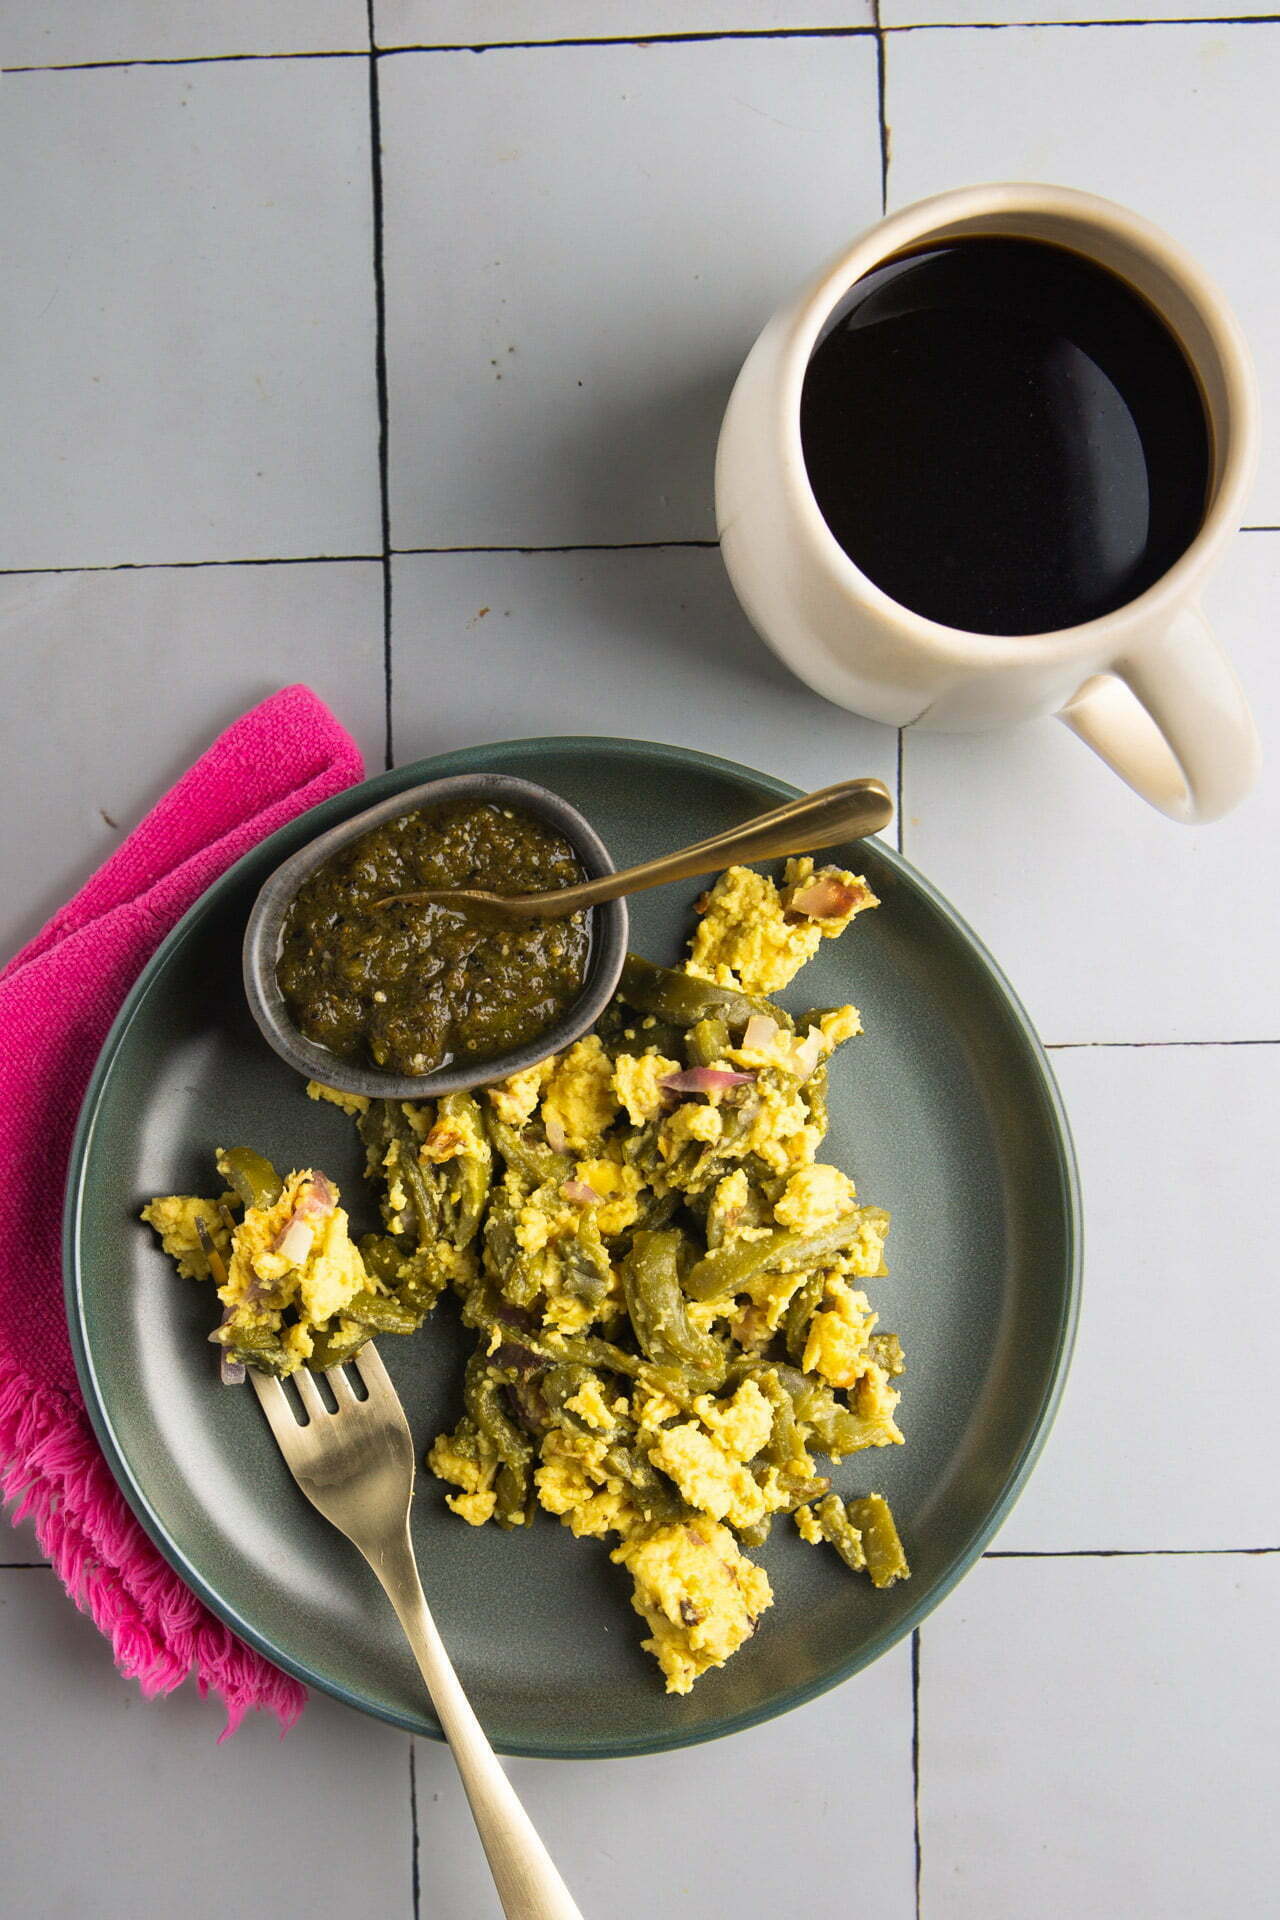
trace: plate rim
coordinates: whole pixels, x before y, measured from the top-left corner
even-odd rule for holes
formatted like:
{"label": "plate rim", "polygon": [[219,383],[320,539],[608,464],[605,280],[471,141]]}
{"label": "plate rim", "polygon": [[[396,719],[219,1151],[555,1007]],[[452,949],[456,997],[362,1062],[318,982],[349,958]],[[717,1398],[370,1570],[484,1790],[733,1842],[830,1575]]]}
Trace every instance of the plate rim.
{"label": "plate rim", "polygon": [[[747,777],[785,800],[804,790],[743,763],[684,746],[611,735],[520,736],[456,749],[386,770],[327,798],[249,849],[203,891],[154,950],[127,994],[98,1053],[80,1108],[68,1163],[61,1234],[65,1307],[71,1348],[86,1411],[113,1477],[138,1522],[162,1557],[218,1619],[277,1667],[351,1707],[411,1734],[444,1740],[438,1723],[376,1704],[278,1647],[218,1593],[171,1538],[127,1460],[99,1385],[84,1321],[80,1224],[90,1149],[95,1135],[102,1090],[126,1035],[171,952],[247,864],[305,819],[321,815],[325,827],[357,793],[370,805],[408,785],[447,774],[456,765],[519,748],[598,753],[615,760],[639,759]],[[816,1680],[792,1688],[759,1707],[696,1728],[673,1727],[670,1733],[569,1745],[495,1741],[495,1750],[511,1757],[575,1760],[637,1757],[697,1745],[764,1724],[836,1688],[913,1634],[975,1564],[1005,1521],[1030,1476],[1056,1418],[1070,1367],[1079,1320],[1083,1262],[1083,1215],[1077,1155],[1064,1102],[1043,1042],[1021,1000],[986,946],[955,907],[899,851],[876,837],[877,854],[953,925],[995,983],[1040,1083],[1057,1152],[1057,1172],[1066,1232],[1067,1272],[1045,1388],[1028,1433],[988,1514],[934,1583],[904,1615],[872,1636],[850,1657]]]}

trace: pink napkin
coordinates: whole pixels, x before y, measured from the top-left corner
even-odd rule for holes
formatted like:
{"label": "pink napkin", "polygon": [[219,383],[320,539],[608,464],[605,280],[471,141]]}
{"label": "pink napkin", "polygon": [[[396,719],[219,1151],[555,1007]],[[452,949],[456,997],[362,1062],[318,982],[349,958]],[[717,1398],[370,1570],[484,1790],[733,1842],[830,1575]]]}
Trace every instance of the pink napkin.
{"label": "pink napkin", "polygon": [[244,1644],[194,1597],[145,1536],[121,1495],[93,1436],[74,1371],[64,1313],[60,1247],[61,1207],[71,1140],[87,1080],[115,1014],[146,960],[187,908],[242,854],[297,815],[363,777],[357,746],[310,690],[292,685],[235,722],[159,803],[80,893],[0,973],[0,1177],[5,1203],[0,1216],[0,1497],[17,1501],[15,1521],[34,1515],[38,1539],[71,1596],[111,1640],[117,1664],[149,1696],[174,1690],[192,1673],[202,1695],[214,1690],[227,1704],[229,1734],[250,1707],[273,1709],[287,1727],[306,1700],[304,1689]]}

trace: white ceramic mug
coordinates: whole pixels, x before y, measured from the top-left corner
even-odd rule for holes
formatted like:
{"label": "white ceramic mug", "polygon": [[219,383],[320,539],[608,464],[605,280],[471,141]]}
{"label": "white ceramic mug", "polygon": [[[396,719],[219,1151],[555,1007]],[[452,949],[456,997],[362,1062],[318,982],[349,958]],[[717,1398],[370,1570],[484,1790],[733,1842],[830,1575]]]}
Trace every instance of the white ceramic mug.
{"label": "white ceramic mug", "polygon": [[[1253,785],[1260,759],[1256,730],[1236,676],[1205,622],[1197,601],[1205,580],[1239,523],[1256,456],[1258,405],[1252,367],[1240,329],[1219,292],[1192,259],[1158,228],[1115,204],[1075,190],[1032,184],[991,184],[961,189],[918,203],[879,222],[769,320],[740,372],[723,421],[716,462],[716,511],[723,558],[738,596],[754,627],[803,680],[836,703],[893,726],[969,732],[1055,713],[1152,806],[1183,822],[1209,821],[1229,811]],[[1081,625],[1030,637],[981,635],[938,624],[896,603],[859,570],[831,533],[811,490],[801,447],[800,400],[807,366],[848,290],[874,267],[907,250],[975,235],[1024,238],[1061,245],[1115,272],[1145,297],[1178,339],[1197,377],[1208,415],[1212,452],[1207,510],[1193,543],[1156,583],[1121,609]]]}

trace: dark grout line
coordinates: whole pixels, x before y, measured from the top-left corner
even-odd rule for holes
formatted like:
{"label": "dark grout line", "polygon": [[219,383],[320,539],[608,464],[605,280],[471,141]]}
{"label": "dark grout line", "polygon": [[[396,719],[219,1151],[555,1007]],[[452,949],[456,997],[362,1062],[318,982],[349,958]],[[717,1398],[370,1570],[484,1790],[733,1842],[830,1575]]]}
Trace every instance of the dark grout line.
{"label": "dark grout line", "polygon": [[0,577],[31,577],[126,571],[184,570],[225,567],[261,567],[291,565],[342,564],[381,562],[382,554],[357,553],[177,561],[163,561],[140,563],[105,563],[48,567],[0,568]]}
{"label": "dark grout line", "polygon": [[982,1555],[983,1560],[1018,1560],[1041,1559],[1166,1557],[1256,1557],[1280,1554],[1280,1546],[1259,1546],[1197,1549],[1088,1549],[1066,1550],[991,1550]]}
{"label": "dark grout line", "polygon": [[411,1827],[411,1862],[412,1920],[420,1920],[420,1848],[416,1772],[416,1738],[410,1734],[409,1741],[409,1772]]}
{"label": "dark grout line", "polygon": [[1069,28],[1076,29],[1183,26],[1268,25],[1280,21],[1280,15],[1254,15],[1216,16],[1182,16],[1156,19],[1136,17],[1121,19],[911,23],[887,27],[884,31],[894,33],[987,31],[994,32]]}
{"label": "dark grout line", "polygon": [[911,1752],[913,1799],[914,1876],[914,1904],[915,1920],[921,1920],[921,1870],[922,1866],[920,1804],[920,1719],[919,1708],[920,1686],[920,1629],[912,1631],[911,1642],[912,1731]]}
{"label": "dark grout line", "polygon": [[898,831],[898,852],[905,855],[904,773],[905,769],[905,729],[899,727],[897,735],[896,780],[896,808]]}
{"label": "dark grout line", "polygon": [[886,43],[881,14],[882,0],[872,0],[876,43],[877,87],[877,105],[879,136],[881,207],[882,215],[888,212],[888,184],[891,146],[886,107]]}
{"label": "dark grout line", "polygon": [[406,54],[436,54],[526,51],[607,46],[645,47],[655,45],[677,45],[737,41],[804,39],[846,39],[869,36],[877,30],[871,25],[825,27],[689,31],[635,35],[568,36],[550,40],[523,40],[447,43],[420,43],[377,48],[378,58],[395,57]]}
{"label": "dark grout line", "polygon": [[[710,539],[625,542],[588,542],[546,546],[492,545],[395,548],[389,544],[389,491],[384,470],[380,482],[384,486],[383,526],[388,542],[385,552],[142,562],[68,564],[61,566],[0,568],[0,578],[125,571],[194,570],[201,568],[366,563],[383,564],[389,557],[465,553],[555,554],[581,552],[621,552],[672,549],[718,549],[719,540]],[[386,394],[385,338],[380,325],[379,354],[380,469],[385,469],[387,453]],[[382,308],[380,226],[375,233],[375,296]]]}
{"label": "dark grout line", "polygon": [[587,552],[622,552],[673,549],[718,549],[719,540],[684,540],[672,539],[634,542],[588,542],[557,545],[468,545],[433,547],[391,548],[392,556],[504,553],[527,555]]}
{"label": "dark grout line", "polygon": [[[387,556],[382,553],[348,553],[137,562],[71,564],[58,566],[0,568],[0,578],[106,572],[295,565],[382,563]],[[718,539],[669,539],[647,541],[587,542],[546,545],[489,545],[429,546],[402,548],[387,546],[390,557],[464,553],[558,554],[580,552],[621,552],[673,549],[719,549]],[[1244,533],[1280,532],[1280,525],[1247,525],[1238,530]],[[383,342],[383,374],[385,378],[385,346]]]}
{"label": "dark grout line", "polygon": [[0,1563],[0,1573],[9,1571],[52,1570],[52,1563],[48,1561],[38,1561],[34,1562],[10,1562]]}
{"label": "dark grout line", "polygon": [[23,74],[75,71],[124,70],[135,67],[158,68],[184,67],[194,65],[231,64],[277,60],[303,61],[308,60],[358,59],[368,57],[368,48],[355,48],[319,51],[273,52],[180,56],[161,58],[121,59],[8,66],[0,68],[0,73]]}
{"label": "dark grout line", "polygon": [[[848,39],[876,34],[1032,31],[1047,29],[1095,29],[1196,26],[1265,26],[1280,23],[1280,14],[1248,14],[1224,16],[1195,15],[1153,20],[1148,18],[915,23],[826,27],[690,31],[641,35],[576,36],[557,39],[415,44],[371,48],[375,60],[409,54],[442,54],[548,50],[608,46],[642,47],[739,41]],[[370,49],[354,48],[84,61],[5,66],[0,71],[12,75],[66,72],[164,68],[271,61],[346,60],[368,58]]]}
{"label": "dark grout line", "polygon": [[1230,1047],[1268,1047],[1280,1045],[1280,1040],[1269,1038],[1238,1038],[1234,1039],[1177,1039],[1145,1041],[1044,1042],[1046,1051],[1098,1049],[1127,1049],[1131,1050],[1185,1048]]}
{"label": "dark grout line", "polygon": [[392,656],[392,576],[389,495],[389,421],[384,260],[384,207],[379,78],[374,33],[374,0],[367,0],[373,238],[373,263],[376,327],[376,379],[379,422],[379,471],[383,590],[384,756],[386,769],[394,766]]}
{"label": "dark grout line", "polygon": [[824,27],[688,31],[642,35],[573,36],[556,39],[445,43],[418,43],[378,48],[379,58],[410,54],[484,53],[491,51],[541,51],[550,49],[702,43],[720,41],[845,39],[876,34],[1037,30],[1043,28],[1093,28],[1228,25],[1268,25],[1280,21],[1280,15],[1248,14],[1232,16],[1180,16],[1168,19],[1132,18],[1120,19],[925,22]]}

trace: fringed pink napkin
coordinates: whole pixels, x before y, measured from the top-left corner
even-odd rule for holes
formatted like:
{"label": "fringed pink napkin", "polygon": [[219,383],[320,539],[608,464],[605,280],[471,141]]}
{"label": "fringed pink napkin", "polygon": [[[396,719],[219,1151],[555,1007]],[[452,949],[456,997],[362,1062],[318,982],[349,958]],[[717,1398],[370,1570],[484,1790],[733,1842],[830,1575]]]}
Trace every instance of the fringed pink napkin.
{"label": "fringed pink napkin", "polygon": [[287,1727],[302,1709],[305,1690],[241,1642],[194,1597],[141,1531],[108,1470],[89,1424],[73,1367],[64,1312],[60,1249],[60,1203],[77,1114],[93,1064],[123,998],[156,945],[200,894],[242,854],[293,817],[363,777],[362,761],[353,741],[308,689],[288,687],[233,724],[163,799],[86,886],[0,974],[0,1176],[6,1203],[0,1215],[0,1496],[17,1502],[14,1520],[33,1515],[39,1541],[73,1599],[111,1640],[118,1666],[150,1696],[173,1690],[192,1674],[201,1693],[217,1692],[227,1704],[229,1734],[250,1707],[272,1709]]}

